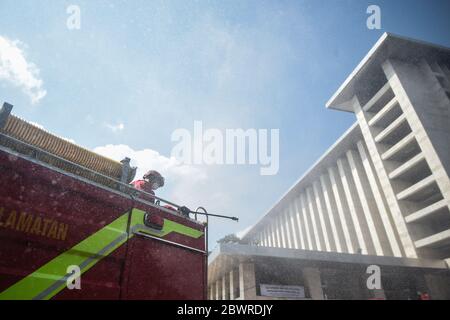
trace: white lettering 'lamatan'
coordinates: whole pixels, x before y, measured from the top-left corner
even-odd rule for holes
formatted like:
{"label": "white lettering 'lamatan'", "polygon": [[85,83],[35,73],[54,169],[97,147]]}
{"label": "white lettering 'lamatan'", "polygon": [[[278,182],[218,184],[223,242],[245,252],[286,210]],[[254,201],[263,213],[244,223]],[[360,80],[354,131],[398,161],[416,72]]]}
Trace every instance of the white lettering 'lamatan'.
{"label": "white lettering 'lamatan'", "polygon": [[200,121],[194,121],[194,127],[193,134],[187,129],[177,129],[171,134],[171,141],[177,143],[172,149],[171,155],[184,164],[229,165],[260,165],[260,175],[274,175],[278,173],[279,167],[279,129],[226,129],[224,132],[218,129],[211,129],[203,130],[203,123]]}

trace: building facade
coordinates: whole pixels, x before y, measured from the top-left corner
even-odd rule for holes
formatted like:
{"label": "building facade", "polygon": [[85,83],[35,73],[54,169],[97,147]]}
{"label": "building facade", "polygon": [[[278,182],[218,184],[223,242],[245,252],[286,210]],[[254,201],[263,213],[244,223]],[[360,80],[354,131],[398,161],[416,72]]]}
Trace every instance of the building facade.
{"label": "building facade", "polygon": [[[211,299],[307,298],[316,299],[413,299],[420,293],[426,293],[433,299],[450,299],[450,56],[450,49],[385,33],[327,103],[328,108],[354,113],[357,121],[283,196],[247,233],[242,239],[250,245],[222,244],[209,257],[209,290]],[[370,289],[367,284],[371,268],[380,268],[381,288]]]}

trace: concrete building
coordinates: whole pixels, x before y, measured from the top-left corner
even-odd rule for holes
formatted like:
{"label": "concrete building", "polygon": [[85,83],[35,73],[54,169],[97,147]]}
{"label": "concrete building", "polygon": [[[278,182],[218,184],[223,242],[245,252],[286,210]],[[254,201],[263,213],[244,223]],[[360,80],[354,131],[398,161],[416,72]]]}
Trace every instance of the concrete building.
{"label": "concrete building", "polygon": [[[248,232],[242,239],[251,245],[221,244],[209,257],[209,290],[211,299],[264,299],[275,298],[350,299],[406,299],[416,297],[417,292],[427,293],[432,299],[450,299],[450,84],[450,49],[385,33],[327,103],[327,108],[355,113],[357,121],[282,197]],[[368,288],[367,279],[378,266],[380,271],[381,287]]]}

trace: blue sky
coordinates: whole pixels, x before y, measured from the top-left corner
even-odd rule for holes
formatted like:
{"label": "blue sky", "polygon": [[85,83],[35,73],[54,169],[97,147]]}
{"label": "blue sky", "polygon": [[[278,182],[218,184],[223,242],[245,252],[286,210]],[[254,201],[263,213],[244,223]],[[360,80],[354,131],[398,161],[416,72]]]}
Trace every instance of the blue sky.
{"label": "blue sky", "polygon": [[[0,73],[0,101],[7,101],[15,105],[14,113],[59,135],[72,139],[79,144],[114,157],[130,155],[141,168],[154,167],[166,174],[167,184],[158,194],[192,206],[202,205],[217,213],[240,216],[240,223],[212,220],[211,229],[211,242],[228,233],[242,230],[254,223],[315,161],[355,120],[354,115],[326,109],[325,103],[381,35],[385,31],[450,46],[450,1],[374,1],[352,0],[266,1],[135,1],[78,0],[64,1],[0,0],[0,44],[13,44],[19,47],[34,75],[25,88]],[[177,127],[192,130],[194,120],[202,120],[205,128],[257,128],[280,128],[280,170],[276,176],[260,176],[258,166],[204,166],[182,167],[175,165],[169,158],[172,147],[171,134]],[[382,30],[369,30],[366,26],[366,9],[371,4],[380,5],[382,17]],[[81,30],[70,30],[66,27],[67,7],[73,4],[81,8]],[[27,88],[46,95],[33,104]]]}

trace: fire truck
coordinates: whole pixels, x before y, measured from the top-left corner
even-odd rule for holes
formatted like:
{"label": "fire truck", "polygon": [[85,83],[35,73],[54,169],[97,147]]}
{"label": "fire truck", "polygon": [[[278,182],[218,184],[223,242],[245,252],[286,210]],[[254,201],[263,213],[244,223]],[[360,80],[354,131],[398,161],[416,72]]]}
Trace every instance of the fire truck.
{"label": "fire truck", "polygon": [[104,157],[48,132],[12,114],[12,105],[4,103],[0,113],[0,300],[57,299],[206,299],[207,237],[206,224],[196,220],[198,211],[194,216],[181,212],[178,205],[136,189],[128,184],[134,179],[136,168],[130,167],[130,158],[119,162]]}

